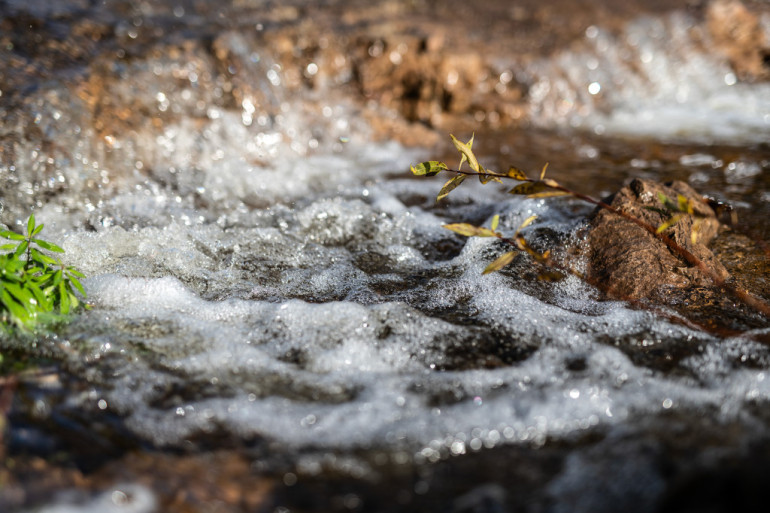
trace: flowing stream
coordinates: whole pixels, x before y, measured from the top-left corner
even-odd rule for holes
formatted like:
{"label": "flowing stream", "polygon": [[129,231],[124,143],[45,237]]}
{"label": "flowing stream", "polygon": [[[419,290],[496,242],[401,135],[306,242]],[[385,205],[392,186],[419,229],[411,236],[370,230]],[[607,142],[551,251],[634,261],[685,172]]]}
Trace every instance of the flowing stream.
{"label": "flowing stream", "polygon": [[[41,370],[20,376],[5,438],[6,458],[36,455],[53,462],[57,453],[86,473],[142,449],[166,455],[234,451],[253,460],[251,471],[276,480],[274,502],[263,511],[379,510],[510,511],[658,511],[698,497],[725,469],[764,472],[769,468],[770,329],[761,314],[748,314],[739,334],[701,331],[620,301],[608,301],[574,276],[553,283],[539,282],[534,264],[522,254],[503,272],[482,276],[483,268],[505,249],[492,239],[458,237],[441,227],[448,222],[487,224],[499,213],[501,230],[512,232],[533,213],[539,220],[524,232],[536,243],[578,247],[589,206],[565,199],[521,199],[493,185],[465,184],[441,204],[434,201],[443,180],[409,177],[410,163],[452,155],[445,146],[405,144],[378,134],[373,117],[394,117],[350,93],[354,58],[321,46],[314,61],[290,56],[278,40],[260,36],[294,21],[297,9],[267,2],[232,2],[239,23],[224,29],[217,9],[188,2],[8,2],[0,2],[5,24],[25,19],[35,31],[82,45],[64,65],[56,49],[36,54],[23,32],[3,33],[4,62],[24,58],[41,69],[6,74],[0,89],[3,223],[18,229],[33,210],[48,238],[65,248],[64,261],[83,270],[90,309],[50,336],[2,339],[5,359],[31,351]],[[686,180],[701,192],[732,203],[754,237],[767,240],[770,209],[770,83],[739,80],[727,61],[691,35],[701,22],[685,11],[636,17],[620,32],[590,24],[578,44],[524,63],[497,56],[492,83],[501,91],[517,82],[528,84],[525,125],[497,131],[494,116],[478,114],[477,151],[491,167],[512,163],[537,170],[547,160],[553,177],[600,198],[634,177]],[[22,481],[0,494],[9,510],[53,512],[162,512],[163,491],[132,474],[82,491],[73,484],[53,486],[38,498],[18,491],[36,484]],[[472,130],[448,128],[437,133],[467,138]],[[759,23],[770,41],[770,17]],[[768,492],[746,485],[750,498]]]}

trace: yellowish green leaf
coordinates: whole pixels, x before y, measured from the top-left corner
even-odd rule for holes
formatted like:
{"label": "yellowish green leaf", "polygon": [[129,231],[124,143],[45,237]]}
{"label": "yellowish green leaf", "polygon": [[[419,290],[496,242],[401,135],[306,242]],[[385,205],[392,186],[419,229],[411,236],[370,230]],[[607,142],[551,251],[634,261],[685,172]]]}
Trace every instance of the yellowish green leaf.
{"label": "yellowish green leaf", "polygon": [[458,170],[462,167],[463,162],[467,162],[473,171],[480,172],[480,167],[477,159],[472,150],[472,146],[474,137],[473,134],[468,143],[463,143],[450,134],[453,143],[461,154],[461,161]]}
{"label": "yellowish green leaf", "polygon": [[679,222],[683,216],[682,214],[678,214],[671,216],[668,220],[663,223],[656,229],[656,233],[661,233],[667,229],[673,226]]}
{"label": "yellowish green leaf", "polygon": [[697,243],[698,235],[698,234],[700,230],[703,219],[701,218],[698,218],[694,219],[693,224],[691,231],[691,241],[693,245]]}
{"label": "yellowish green leaf", "polygon": [[499,270],[503,268],[512,262],[518,252],[512,251],[503,254],[491,263],[486,267],[482,274],[488,274]]}
{"label": "yellowish green leaf", "polygon": [[683,195],[679,194],[677,199],[678,201],[678,210],[682,212],[687,212],[685,213],[693,214],[693,208],[689,200]]}
{"label": "yellowish green leaf", "polygon": [[437,201],[439,201],[447,196],[450,192],[458,187],[465,179],[467,175],[460,174],[452,178],[446,182],[440,191],[437,197]]}
{"label": "yellowish green leaf", "polygon": [[496,230],[498,226],[500,217],[499,215],[495,215],[492,220],[490,226],[492,230]]}
{"label": "yellowish green leaf", "polygon": [[434,176],[440,172],[448,169],[448,167],[445,163],[437,161],[427,161],[418,164],[414,166],[410,166],[411,171],[414,175],[421,176]]}

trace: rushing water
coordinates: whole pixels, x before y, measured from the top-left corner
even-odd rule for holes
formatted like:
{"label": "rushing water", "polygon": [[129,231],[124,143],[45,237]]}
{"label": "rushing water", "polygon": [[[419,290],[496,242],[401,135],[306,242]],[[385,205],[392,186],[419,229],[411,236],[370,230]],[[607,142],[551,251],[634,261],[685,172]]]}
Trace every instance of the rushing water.
{"label": "rushing water", "polygon": [[[196,452],[236,446],[264,462],[266,472],[287,472],[284,484],[331,475],[372,481],[402,464],[419,468],[454,460],[464,469],[430,484],[438,489],[481,487],[452,503],[461,512],[484,500],[506,503],[506,490],[480,486],[501,477],[463,467],[475,453],[489,469],[522,449],[522,466],[544,476],[533,485],[552,511],[651,511],[671,492],[671,474],[686,481],[692,472],[708,472],[766,442],[770,352],[758,339],[770,333],[763,325],[742,335],[717,337],[620,302],[597,300],[597,294],[574,276],[553,284],[539,282],[532,264],[522,255],[504,272],[482,276],[481,271],[503,249],[491,239],[463,239],[440,227],[445,222],[483,223],[500,213],[502,229],[511,231],[533,213],[540,219],[525,233],[544,244],[575,245],[588,208],[568,201],[511,197],[491,186],[465,185],[439,206],[433,200],[442,182],[406,177],[409,164],[432,154],[376,139],[362,108],[339,88],[345,70],[314,91],[289,86],[293,78],[272,49],[234,30],[217,37],[213,46],[230,58],[232,81],[225,84],[195,42],[179,45],[181,56],[165,52],[130,59],[105,72],[113,112],[136,111],[97,125],[82,77],[54,77],[31,92],[3,91],[4,135],[20,133],[4,161],[3,222],[21,224],[31,205],[50,238],[67,249],[64,258],[89,276],[84,282],[92,308],[56,335],[37,339],[36,351],[54,361],[62,374],[50,382],[22,381],[8,439],[14,451],[40,453],[68,438],[92,432],[100,449],[73,456],[82,466],[131,446]],[[768,209],[770,90],[767,84],[736,83],[725,61],[687,42],[690,17],[679,15],[634,20],[618,39],[591,25],[580,48],[533,62],[520,72],[531,81],[531,116],[541,128],[505,135],[488,133],[487,156],[534,166],[552,159],[555,176],[604,194],[632,175],[682,179],[755,215],[746,222],[762,231]],[[79,506],[68,506],[66,496],[41,511],[159,511],[151,489],[135,484],[122,485],[132,499],[103,490]],[[189,15],[194,6],[182,3],[143,14],[185,20],[184,30],[208,34],[206,20]],[[56,19],[54,4],[11,2],[2,8]],[[141,39],[142,24],[119,25],[119,37]],[[557,469],[537,462],[560,446]],[[426,494],[429,481],[421,480],[408,493]],[[152,34],[161,47],[179,35]],[[692,468],[678,450],[698,453]],[[303,69],[313,77],[320,68],[306,64]],[[556,156],[533,154],[544,146]],[[62,4],[84,10],[86,2]],[[6,340],[5,348],[29,341]],[[659,148],[639,156],[637,148]]]}

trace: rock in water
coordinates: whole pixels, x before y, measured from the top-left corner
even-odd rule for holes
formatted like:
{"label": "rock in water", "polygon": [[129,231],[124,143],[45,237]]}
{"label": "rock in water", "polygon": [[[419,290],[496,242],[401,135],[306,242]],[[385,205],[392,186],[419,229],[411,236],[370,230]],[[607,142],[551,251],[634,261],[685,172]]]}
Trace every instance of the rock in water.
{"label": "rock in water", "polygon": [[[665,288],[713,285],[712,281],[702,270],[689,264],[669,249],[666,245],[643,228],[603,208],[599,208],[592,217],[588,236],[589,248],[589,264],[588,275],[591,281],[603,284],[608,295],[623,299],[640,299],[650,297],[657,293],[665,293]],[[700,259],[711,272],[724,279],[728,277],[728,272],[707,246],[717,233],[719,224],[715,214],[698,193],[684,182],[676,181],[666,185],[647,180],[635,179],[607,200],[613,207],[657,227],[668,219],[659,199],[659,192],[676,202],[679,194],[690,200],[698,220],[696,243],[692,242],[694,218],[688,214],[665,232],[671,239]]]}

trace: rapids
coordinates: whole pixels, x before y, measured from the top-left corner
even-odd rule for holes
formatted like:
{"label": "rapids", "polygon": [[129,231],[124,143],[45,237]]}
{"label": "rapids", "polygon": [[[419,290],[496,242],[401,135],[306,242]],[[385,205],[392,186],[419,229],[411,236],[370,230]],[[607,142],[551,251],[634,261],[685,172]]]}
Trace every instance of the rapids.
{"label": "rapids", "polygon": [[[458,511],[508,511],[524,504],[532,511],[654,511],[676,506],[686,491],[720,475],[721,467],[767,468],[770,388],[770,326],[759,316],[738,335],[697,330],[619,301],[608,301],[574,276],[555,283],[538,282],[533,264],[522,255],[503,272],[482,276],[482,269],[504,249],[491,239],[457,237],[440,226],[453,221],[486,224],[499,213],[503,230],[512,231],[533,213],[539,220],[524,233],[540,245],[577,246],[589,207],[570,200],[514,198],[491,185],[465,184],[441,204],[434,201],[442,181],[408,177],[409,164],[449,154],[421,132],[380,131],[383,124],[406,122],[351,85],[361,68],[332,35],[305,34],[305,54],[286,46],[285,31],[302,24],[314,9],[257,1],[197,9],[195,2],[7,2],[0,3],[4,23],[23,22],[80,48],[35,50],[25,31],[2,34],[6,74],[0,83],[1,221],[14,229],[34,210],[50,239],[65,248],[64,261],[83,270],[90,309],[51,336],[3,338],[0,347],[7,358],[26,353],[41,361],[42,374],[20,374],[6,437],[6,458],[60,455],[87,474],[137,451],[194,454],[232,450],[252,460],[252,472],[276,481],[276,491],[259,511],[440,509]],[[685,179],[702,192],[733,203],[752,231],[767,236],[770,114],[770,85],[741,80],[711,44],[697,15],[676,11],[635,16],[620,29],[587,22],[574,45],[527,60],[495,55],[482,85],[501,91],[526,84],[525,120],[502,130],[498,110],[471,111],[481,155],[493,165],[551,166],[553,176],[599,197],[633,176]],[[11,510],[51,512],[158,511],[166,496],[152,479],[119,471],[115,480],[82,490],[66,481],[37,497],[17,491],[38,485],[17,480],[0,501]],[[411,47],[370,45],[365,53],[399,64]],[[471,135],[464,117],[454,129],[445,116],[438,134]],[[317,23],[329,23],[340,3],[331,1]],[[41,68],[31,71],[9,65],[15,58]],[[770,17],[764,13],[759,26],[770,35]],[[394,17],[410,9],[393,1]],[[750,498],[766,492],[746,484]]]}

